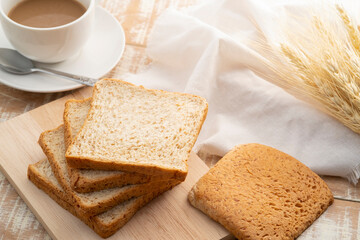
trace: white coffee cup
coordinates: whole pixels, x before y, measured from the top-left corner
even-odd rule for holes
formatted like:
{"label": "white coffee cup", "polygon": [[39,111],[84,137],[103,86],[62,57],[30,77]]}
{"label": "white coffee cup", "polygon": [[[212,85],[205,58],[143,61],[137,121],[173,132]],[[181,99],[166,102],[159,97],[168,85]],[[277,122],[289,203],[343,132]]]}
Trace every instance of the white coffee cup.
{"label": "white coffee cup", "polygon": [[10,10],[23,0],[0,0],[0,17],[3,30],[7,38],[14,48],[23,55],[35,61],[50,63],[56,63],[67,59],[79,53],[90,35],[94,24],[95,4],[95,0],[76,0],[86,8],[86,12],[82,16],[70,23],[56,27],[46,28],[40,28],[25,26],[14,21],[7,16]]}

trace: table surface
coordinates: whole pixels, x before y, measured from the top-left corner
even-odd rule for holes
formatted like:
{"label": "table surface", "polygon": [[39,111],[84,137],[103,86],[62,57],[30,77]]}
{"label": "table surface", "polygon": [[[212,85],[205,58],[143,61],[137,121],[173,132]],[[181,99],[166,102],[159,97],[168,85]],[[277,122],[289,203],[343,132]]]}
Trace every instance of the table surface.
{"label": "table surface", "polygon": [[[179,9],[195,4],[198,0],[102,0],[101,5],[115,16],[123,26],[126,36],[126,45],[123,57],[114,69],[105,76],[108,77],[121,78],[122,75],[129,72],[135,73],[145,70],[152,61],[146,56],[145,49],[148,35],[152,28],[153,24],[156,19],[169,6]],[[308,229],[298,239],[360,239],[360,185],[356,186],[349,184],[347,180],[336,177],[323,176],[336,198],[334,204]],[[11,239],[50,239],[48,234],[28,208],[4,176],[0,172],[0,240]],[[47,103],[66,95],[72,94],[76,90],[62,93],[51,93],[47,94],[31,93],[16,90],[0,84],[0,121],[5,121]],[[205,161],[208,166],[212,166],[218,159],[217,157],[206,156],[204,153],[199,156]]]}

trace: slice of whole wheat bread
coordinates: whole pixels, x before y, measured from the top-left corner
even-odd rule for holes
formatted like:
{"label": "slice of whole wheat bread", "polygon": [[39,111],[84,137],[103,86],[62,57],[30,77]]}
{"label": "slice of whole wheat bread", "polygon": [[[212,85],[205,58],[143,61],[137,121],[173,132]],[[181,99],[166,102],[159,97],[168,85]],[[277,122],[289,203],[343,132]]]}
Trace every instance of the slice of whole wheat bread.
{"label": "slice of whole wheat bread", "polygon": [[64,131],[63,125],[60,125],[59,127],[53,130],[46,131],[41,134],[39,139],[39,143],[47,157],[51,166],[55,176],[63,188],[67,195],[71,196],[75,208],[80,215],[92,216],[103,212],[122,202],[134,197],[140,196],[153,191],[158,191],[159,188],[174,185],[176,181],[163,181],[163,182],[140,184],[129,185],[119,188],[108,189],[96,192],[88,193],[77,193],[71,188],[69,174],[65,154]]}
{"label": "slice of whole wheat bread", "polygon": [[170,189],[171,187],[160,188],[156,191],[128,200],[103,213],[95,216],[89,217],[78,213],[73,205],[71,198],[64,190],[57,180],[53,173],[49,162],[45,159],[34,164],[30,164],[28,168],[28,177],[36,186],[47,194],[62,207],[84,222],[99,235],[104,238],[106,238],[112,235],[130,220],[138,210],[160,194]]}
{"label": "slice of whole wheat bread", "polygon": [[[135,184],[151,182],[153,183],[160,181],[168,180],[167,175],[156,175],[154,176],[136,173],[131,173],[119,171],[106,171],[96,170],[78,169],[72,168],[70,172],[70,182],[73,189],[78,192],[83,193],[92,192],[110,188],[119,187],[131,184]],[[69,146],[82,126],[85,120],[90,107],[91,98],[80,100],[73,99],[69,100],[65,103],[64,118],[64,122],[65,144],[66,148]]]}
{"label": "slice of whole wheat bread", "polygon": [[185,179],[188,169],[187,162],[191,150],[196,140],[207,113],[208,106],[206,100],[195,95],[146,89],[120,80],[110,79],[105,79],[96,83],[93,89],[93,95],[90,109],[84,124],[72,143],[67,149],[66,156],[70,167],[104,170],[118,170],[130,172],[136,172],[149,175],[157,175],[161,174],[181,180]]}
{"label": "slice of whole wheat bread", "polygon": [[323,180],[303,164],[292,157],[271,147],[258,144],[238,145],[227,154],[197,182],[189,193],[188,198],[191,204],[219,222],[239,239],[295,239],[322,214],[333,201],[333,195]]}

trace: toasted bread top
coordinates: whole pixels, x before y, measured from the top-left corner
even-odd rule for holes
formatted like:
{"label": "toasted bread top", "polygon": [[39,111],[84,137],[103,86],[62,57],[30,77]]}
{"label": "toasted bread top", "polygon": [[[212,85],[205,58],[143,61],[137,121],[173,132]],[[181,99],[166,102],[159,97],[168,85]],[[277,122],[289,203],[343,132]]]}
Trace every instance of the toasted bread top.
{"label": "toasted bread top", "polygon": [[324,181],[307,167],[294,158],[282,152],[270,147],[258,144],[238,145],[227,154],[197,182],[190,192],[188,197],[191,204],[198,208],[223,225],[239,239],[285,239],[293,239],[300,235],[333,201],[332,194]]}

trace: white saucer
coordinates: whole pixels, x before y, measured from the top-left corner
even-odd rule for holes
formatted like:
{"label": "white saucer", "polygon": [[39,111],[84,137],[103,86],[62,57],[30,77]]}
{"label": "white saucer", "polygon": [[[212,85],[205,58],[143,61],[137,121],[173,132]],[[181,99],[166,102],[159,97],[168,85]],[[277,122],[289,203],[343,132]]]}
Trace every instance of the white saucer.
{"label": "white saucer", "polygon": [[[40,64],[38,65],[66,72],[98,79],[110,71],[119,61],[123,53],[125,45],[125,37],[124,32],[119,22],[109,13],[101,7],[97,7],[95,17],[95,25],[91,36],[82,50],[80,54],[70,59],[60,63],[54,64]],[[25,91],[42,93],[49,92],[58,92],[70,90],[83,87],[83,85],[61,78],[42,73],[34,73],[27,75],[14,75],[0,70],[0,82],[8,86]],[[0,48],[13,48],[6,38],[0,24]]]}

